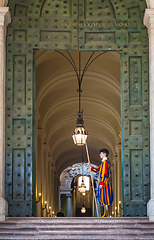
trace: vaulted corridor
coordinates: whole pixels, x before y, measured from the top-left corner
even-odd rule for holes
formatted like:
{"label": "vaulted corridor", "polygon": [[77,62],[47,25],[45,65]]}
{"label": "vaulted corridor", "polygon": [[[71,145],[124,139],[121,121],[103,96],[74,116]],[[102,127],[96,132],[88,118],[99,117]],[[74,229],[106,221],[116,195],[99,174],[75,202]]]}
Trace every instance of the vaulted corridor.
{"label": "vaulted corridor", "polygon": [[[74,145],[71,135],[75,128],[78,109],[78,92],[77,94],[78,84],[76,75],[71,65],[64,56],[55,51],[48,51],[38,50],[36,53],[36,134],[37,141],[36,170],[37,179],[36,198],[38,198],[38,194],[42,193],[42,207],[47,200],[47,209],[50,205],[53,212],[57,212],[59,207],[58,203],[59,199],[59,178],[61,173],[68,167],[76,163],[80,163],[82,159],[81,152],[81,148]],[[83,116],[85,129],[89,132],[87,141],[89,149],[91,161],[94,165],[100,166],[99,150],[103,147],[109,149],[109,159],[112,167],[115,196],[117,191],[117,195],[114,202],[112,212],[115,217],[117,210],[119,215],[119,202],[122,203],[121,188],[121,148],[120,141],[121,128],[120,105],[120,54],[117,52],[106,52],[100,56],[101,52],[96,52],[92,59],[99,56],[90,66],[86,72],[83,78],[81,100],[81,108],[84,111]],[[92,52],[81,52],[81,69],[83,70]],[[69,51],[78,69],[78,51]],[[37,216],[46,216],[46,211],[41,211],[40,202],[37,205]],[[68,57],[68,51],[60,51]],[[86,154],[84,157],[86,163]]]}

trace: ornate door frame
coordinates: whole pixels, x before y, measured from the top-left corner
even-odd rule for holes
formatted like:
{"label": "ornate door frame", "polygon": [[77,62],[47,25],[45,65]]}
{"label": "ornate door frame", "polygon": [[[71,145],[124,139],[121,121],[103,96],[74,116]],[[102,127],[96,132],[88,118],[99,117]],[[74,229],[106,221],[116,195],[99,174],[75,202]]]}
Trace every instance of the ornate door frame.
{"label": "ornate door frame", "polygon": [[[48,6],[47,1],[39,0],[38,1],[30,0],[20,1],[14,0],[9,3],[13,21],[8,28],[7,45],[6,113],[6,198],[9,203],[9,216],[30,216],[36,212],[32,206],[32,185],[36,183],[31,178],[35,179],[32,144],[33,140],[34,127],[33,123],[35,118],[33,110],[33,89],[34,85],[33,72],[33,51],[39,49],[55,49],[89,51],[119,51],[121,54],[121,98],[122,142],[123,194],[123,206],[124,216],[146,216],[146,204],[149,199],[149,121],[148,107],[149,105],[148,98],[148,37],[146,28],[143,26],[142,21],[146,6],[144,1],[137,0],[132,3],[127,3],[123,0],[112,1],[86,1],[78,0],[63,1],[62,7],[55,1]],[[67,11],[61,8],[65,6]]]}

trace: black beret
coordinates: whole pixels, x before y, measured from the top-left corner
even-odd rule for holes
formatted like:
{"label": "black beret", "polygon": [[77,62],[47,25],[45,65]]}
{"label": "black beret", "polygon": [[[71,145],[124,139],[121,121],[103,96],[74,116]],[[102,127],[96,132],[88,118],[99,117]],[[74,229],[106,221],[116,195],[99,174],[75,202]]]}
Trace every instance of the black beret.
{"label": "black beret", "polygon": [[109,155],[109,151],[107,149],[103,148],[104,149],[100,149],[100,154],[101,152],[106,153],[106,157],[107,156]]}

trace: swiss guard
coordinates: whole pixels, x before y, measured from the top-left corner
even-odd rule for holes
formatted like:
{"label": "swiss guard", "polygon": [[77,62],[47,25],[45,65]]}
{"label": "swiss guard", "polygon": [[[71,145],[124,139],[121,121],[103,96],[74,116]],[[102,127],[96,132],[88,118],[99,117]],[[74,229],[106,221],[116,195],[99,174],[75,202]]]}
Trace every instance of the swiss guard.
{"label": "swiss guard", "polygon": [[109,154],[109,151],[105,148],[100,150],[100,157],[102,161],[102,162],[98,168],[97,169],[91,166],[91,165],[90,161],[88,164],[91,168],[91,171],[96,172],[94,173],[98,174],[98,191],[97,200],[98,210],[100,213],[100,207],[103,206],[103,212],[102,217],[107,217],[109,207],[113,201],[113,193],[112,186],[110,182],[110,164],[107,158]]}

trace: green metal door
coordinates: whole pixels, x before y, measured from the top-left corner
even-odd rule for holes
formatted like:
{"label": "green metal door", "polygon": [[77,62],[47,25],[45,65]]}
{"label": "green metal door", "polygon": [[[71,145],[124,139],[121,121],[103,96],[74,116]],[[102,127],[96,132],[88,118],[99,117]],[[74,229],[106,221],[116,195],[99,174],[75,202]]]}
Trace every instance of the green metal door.
{"label": "green metal door", "polygon": [[12,17],[12,22],[8,28],[7,43],[7,67],[6,90],[6,198],[9,203],[9,216],[30,216],[35,215],[35,121],[35,80],[33,51],[39,49],[54,50],[58,49],[69,50],[92,51],[119,51],[121,54],[121,116],[122,126],[121,130],[122,142],[122,152],[123,196],[123,210],[124,216],[146,216],[146,204],[149,199],[149,129],[148,74],[148,45],[147,30],[142,24],[144,12],[146,5],[144,0],[135,0],[131,1],[123,0],[47,0],[11,0],[9,4]]}

